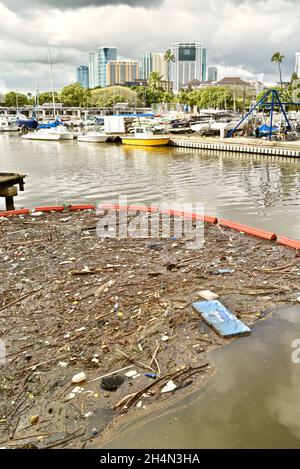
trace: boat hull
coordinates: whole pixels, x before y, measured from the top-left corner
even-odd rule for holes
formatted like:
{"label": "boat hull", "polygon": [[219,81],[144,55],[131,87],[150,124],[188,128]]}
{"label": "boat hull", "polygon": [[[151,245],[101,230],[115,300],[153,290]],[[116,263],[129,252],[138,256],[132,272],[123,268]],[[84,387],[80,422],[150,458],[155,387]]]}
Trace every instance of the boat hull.
{"label": "boat hull", "polygon": [[154,146],[167,146],[170,140],[167,136],[167,138],[144,138],[146,139],[140,138],[133,138],[128,137],[126,138],[122,138],[122,143],[126,145],[143,146],[149,146],[153,147]]}
{"label": "boat hull", "polygon": [[22,139],[30,140],[45,141],[59,141],[60,139],[60,135],[51,134],[39,135],[38,136],[38,132],[36,133],[30,133],[22,136]]}
{"label": "boat hull", "polygon": [[85,135],[87,136],[78,136],[77,139],[78,142],[97,143],[104,143],[106,142],[108,137],[106,136],[91,136]]}

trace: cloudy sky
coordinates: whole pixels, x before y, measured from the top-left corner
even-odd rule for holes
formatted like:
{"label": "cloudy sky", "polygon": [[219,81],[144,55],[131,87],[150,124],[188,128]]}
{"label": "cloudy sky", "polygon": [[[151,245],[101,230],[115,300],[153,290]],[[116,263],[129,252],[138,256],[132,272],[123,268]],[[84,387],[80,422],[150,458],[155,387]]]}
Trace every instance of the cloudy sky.
{"label": "cloudy sky", "polygon": [[39,83],[41,89],[50,89],[47,61],[47,48],[50,47],[53,60],[55,87],[60,88],[64,85],[75,81],[75,66],[88,63],[87,53],[101,45],[113,45],[117,47],[120,56],[139,60],[144,51],[165,51],[173,42],[190,41],[204,42],[208,50],[208,64],[219,65],[222,76],[240,76],[247,79],[264,72],[266,82],[278,80],[276,68],[270,62],[271,55],[278,50],[284,54],[286,58],[283,67],[286,79],[293,73],[295,51],[300,51],[300,32],[299,28],[300,0],[209,0],[116,0],[0,0],[0,88],[34,91]]}

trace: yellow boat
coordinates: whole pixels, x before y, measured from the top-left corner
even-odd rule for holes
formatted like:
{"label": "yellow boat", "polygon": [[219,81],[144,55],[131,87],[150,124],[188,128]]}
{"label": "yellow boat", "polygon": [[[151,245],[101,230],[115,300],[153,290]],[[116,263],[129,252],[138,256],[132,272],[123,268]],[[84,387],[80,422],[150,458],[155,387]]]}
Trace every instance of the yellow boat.
{"label": "yellow boat", "polygon": [[168,144],[171,139],[167,136],[159,135],[155,135],[147,129],[142,127],[140,128],[136,128],[135,131],[134,136],[130,136],[122,137],[122,143],[126,145],[145,146],[164,146]]}

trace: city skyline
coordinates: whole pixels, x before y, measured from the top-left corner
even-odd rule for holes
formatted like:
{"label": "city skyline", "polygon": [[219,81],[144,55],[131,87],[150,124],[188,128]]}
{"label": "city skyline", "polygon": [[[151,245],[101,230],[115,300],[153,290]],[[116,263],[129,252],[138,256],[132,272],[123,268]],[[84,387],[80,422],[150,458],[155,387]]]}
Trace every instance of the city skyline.
{"label": "city skyline", "polygon": [[[149,51],[165,52],[173,42],[202,41],[208,49],[207,65],[217,65],[219,70],[219,78],[226,76],[239,76],[245,79],[250,79],[264,72],[266,82],[278,81],[277,69],[270,59],[274,52],[279,51],[284,54],[286,58],[283,64],[283,75],[285,80],[289,79],[295,68],[295,52],[299,50],[297,31],[300,6],[293,0],[270,0],[260,1],[214,0],[208,4],[202,0],[187,0],[183,3],[179,0],[123,0],[63,1],[29,0],[24,4],[17,0],[0,0],[0,29],[1,33],[0,56],[0,86],[21,91],[35,91],[38,82],[41,89],[49,89],[49,77],[47,59],[47,47],[51,48],[54,73],[55,88],[59,89],[65,85],[74,82],[74,68],[80,65],[88,65],[87,58],[88,51],[96,50],[99,44],[113,44],[118,48],[120,56],[134,60],[141,60],[142,52]],[[101,32],[99,32],[99,22],[101,22]],[[32,34],[36,30],[39,34]]]}

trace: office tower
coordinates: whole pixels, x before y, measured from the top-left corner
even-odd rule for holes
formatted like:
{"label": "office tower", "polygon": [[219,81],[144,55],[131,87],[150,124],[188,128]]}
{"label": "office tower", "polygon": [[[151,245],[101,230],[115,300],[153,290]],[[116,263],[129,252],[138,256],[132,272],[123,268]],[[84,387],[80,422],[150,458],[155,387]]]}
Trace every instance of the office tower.
{"label": "office tower", "polygon": [[98,50],[89,54],[90,83],[90,87],[93,88],[98,87],[96,86],[104,87],[108,85],[107,76],[107,65],[109,61],[113,61],[117,60],[117,48],[113,47],[99,47]]}
{"label": "office tower", "polygon": [[174,43],[172,46],[172,51],[176,61],[170,65],[172,70],[171,75],[173,83],[173,87],[176,92],[193,80],[196,79],[203,83],[206,79],[206,50],[202,43]]}
{"label": "office tower", "polygon": [[139,79],[139,61],[109,61],[107,65],[107,81],[108,85],[123,84],[126,82],[133,82]]}
{"label": "office tower", "polygon": [[143,54],[142,61],[142,78],[146,80],[148,80],[149,76],[153,69],[152,68],[152,53],[150,52],[146,52]]}
{"label": "office tower", "polygon": [[152,53],[152,71],[158,72],[161,76],[163,81],[164,80],[168,80],[168,65],[166,61],[165,63],[164,57],[165,53]]}
{"label": "office tower", "polygon": [[210,81],[218,81],[218,68],[214,66],[209,66],[207,69],[207,80]]}
{"label": "office tower", "polygon": [[76,71],[76,81],[82,85],[82,87],[88,89],[89,87],[89,70],[88,66],[81,65],[83,66],[79,66]]}

